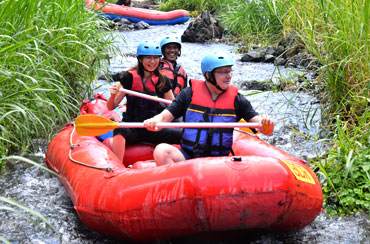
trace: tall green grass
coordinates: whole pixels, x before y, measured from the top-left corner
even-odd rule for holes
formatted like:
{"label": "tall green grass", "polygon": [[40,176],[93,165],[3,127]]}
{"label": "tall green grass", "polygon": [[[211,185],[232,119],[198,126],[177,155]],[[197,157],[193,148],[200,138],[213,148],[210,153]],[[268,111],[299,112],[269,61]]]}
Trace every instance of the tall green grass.
{"label": "tall green grass", "polygon": [[292,6],[289,10],[289,14],[285,20],[286,29],[290,28],[297,32],[308,50],[314,54],[324,66],[324,76],[322,81],[326,91],[327,100],[330,101],[330,111],[337,114],[355,124],[366,110],[369,104],[370,84],[369,27],[370,0],[330,0],[326,1],[318,0],[311,0],[303,2],[295,0],[291,2]]}
{"label": "tall green grass", "polygon": [[[86,9],[82,0],[40,0],[36,1],[28,0],[19,1],[9,0],[0,0],[0,123],[0,170],[8,160],[19,160],[29,163],[33,162],[29,159],[9,155],[16,152],[18,155],[26,151],[33,151],[32,147],[37,139],[42,138],[48,139],[58,130],[60,125],[64,124],[77,114],[79,104],[86,94],[91,92],[91,82],[104,65],[107,58],[107,53],[111,52],[113,37],[106,31],[107,23],[100,19],[97,14]],[[14,213],[25,218],[34,224],[45,223],[57,233],[56,229],[39,213],[10,199],[0,196],[0,209]],[[4,237],[0,236],[0,242],[9,243]],[[38,163],[32,163],[39,167]]]}
{"label": "tall green grass", "polygon": [[307,49],[316,56],[323,65],[320,75],[322,90],[320,95],[324,105],[329,128],[333,131],[333,148],[326,159],[321,162],[321,168],[328,176],[328,181],[322,185],[327,198],[334,197],[339,205],[338,209],[327,208],[329,212],[347,214],[362,210],[370,212],[370,168],[369,164],[370,154],[370,129],[370,111],[369,107],[370,101],[370,71],[369,24],[370,0],[320,0],[298,1],[292,1],[284,22],[284,28],[289,31],[293,31],[297,33]]}
{"label": "tall green grass", "polygon": [[275,40],[281,37],[283,29],[283,24],[280,20],[284,18],[285,14],[286,0],[279,1],[263,0],[259,1],[251,0],[237,1],[239,0],[232,0],[230,1],[226,1],[222,4],[218,14],[222,23],[227,30],[234,35],[242,37],[242,41],[248,44],[253,43],[261,44],[263,42]]}
{"label": "tall green grass", "polygon": [[2,0],[0,11],[0,131],[0,155],[7,155],[17,150],[21,152],[26,150],[33,143],[33,139],[41,137],[47,138],[58,124],[64,123],[70,120],[72,115],[76,114],[78,106],[81,100],[89,90],[90,84],[103,64],[107,51],[111,46],[112,38],[100,29],[105,25],[95,13],[86,9],[82,1],[66,0],[40,0],[36,1],[26,0],[22,1]]}
{"label": "tall green grass", "polygon": [[283,32],[283,25],[282,20],[286,14],[286,8],[289,1],[285,0],[278,1],[272,0],[261,0],[257,1],[253,0],[213,0],[209,1],[201,0],[192,0],[188,1],[182,0],[167,0],[158,8],[161,10],[165,10],[165,11],[182,8],[192,11],[196,15],[204,10],[215,11],[215,15],[221,22],[227,33],[231,34],[237,37],[241,37],[243,42],[248,45],[254,43],[266,42],[278,39]]}
{"label": "tall green grass", "polygon": [[166,11],[178,9],[185,9],[189,11],[192,16],[197,16],[201,12],[205,10],[214,11],[216,11],[220,9],[225,0],[169,0],[165,1],[163,0],[159,0],[157,1],[160,5],[158,9],[162,11]]}

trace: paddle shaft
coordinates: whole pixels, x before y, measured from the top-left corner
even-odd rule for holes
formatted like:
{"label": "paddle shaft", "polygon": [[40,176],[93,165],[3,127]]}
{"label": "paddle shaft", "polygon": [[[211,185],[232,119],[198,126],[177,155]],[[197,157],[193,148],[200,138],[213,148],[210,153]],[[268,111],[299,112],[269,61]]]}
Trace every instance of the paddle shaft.
{"label": "paddle shaft", "polygon": [[[233,127],[243,128],[247,127],[251,128],[255,128],[260,127],[260,123],[224,123],[214,122],[216,123],[210,122],[194,123],[176,122],[164,122],[160,123],[157,123],[156,127],[161,128],[235,128]],[[120,122],[115,125],[112,127],[121,128],[146,128],[142,122]],[[87,128],[89,127],[92,128],[98,128],[103,127],[112,126],[112,123],[93,123],[91,124],[84,124],[79,126]]]}
{"label": "paddle shaft", "polygon": [[[119,128],[146,128],[143,122],[115,122],[105,117],[99,115],[91,114],[87,114],[78,116],[75,121],[75,127],[78,134],[86,136],[95,136],[102,135],[114,129]],[[261,126],[258,122],[250,123],[240,123],[232,122],[234,123],[211,122],[192,122],[163,122],[161,123],[157,123],[156,128],[220,128],[244,128],[248,127],[253,128],[260,128]]]}
{"label": "paddle shaft", "polygon": [[143,98],[154,101],[166,104],[167,105],[171,104],[172,102],[173,101],[169,100],[153,96],[138,92],[122,88],[119,90],[127,94]]}

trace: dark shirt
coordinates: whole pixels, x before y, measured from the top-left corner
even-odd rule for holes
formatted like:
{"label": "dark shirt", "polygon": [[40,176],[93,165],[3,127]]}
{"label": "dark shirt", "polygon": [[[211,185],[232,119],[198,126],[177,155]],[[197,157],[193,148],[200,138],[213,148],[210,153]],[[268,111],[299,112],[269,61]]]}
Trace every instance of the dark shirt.
{"label": "dark shirt", "polygon": [[[133,77],[131,73],[127,72],[124,72],[122,76],[118,79],[121,84],[123,87],[123,88],[131,90],[132,88],[133,81]],[[157,96],[159,97],[163,97],[165,93],[167,93],[171,88],[171,81],[169,78],[165,77],[165,85],[161,91],[158,87],[159,83],[156,83],[156,88],[155,86]]]}
{"label": "dark shirt", "polygon": [[[178,117],[184,116],[191,102],[192,94],[192,89],[191,87],[187,87],[180,92],[172,103],[166,109],[176,118],[180,118]],[[258,114],[253,108],[251,104],[242,94],[238,93],[234,104],[235,104],[235,108],[236,118],[238,122],[243,117],[245,121],[249,121],[252,118],[258,115]]]}

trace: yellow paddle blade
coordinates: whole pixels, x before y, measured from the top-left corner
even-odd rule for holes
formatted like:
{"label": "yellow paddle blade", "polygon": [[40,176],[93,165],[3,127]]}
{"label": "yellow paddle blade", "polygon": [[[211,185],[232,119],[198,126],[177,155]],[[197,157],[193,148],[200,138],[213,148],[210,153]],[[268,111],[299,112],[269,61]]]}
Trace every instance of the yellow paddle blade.
{"label": "yellow paddle blade", "polygon": [[[238,128],[241,130],[250,134],[258,134],[261,132],[256,131],[255,133],[251,128],[247,127],[243,127],[245,128]],[[241,123],[245,123],[247,122],[243,119],[242,119],[238,122]]]}
{"label": "yellow paddle blade", "polygon": [[102,135],[118,127],[118,123],[99,115],[88,114],[86,115],[81,115],[76,118],[75,123],[75,127],[78,134],[84,136],[97,136]]}

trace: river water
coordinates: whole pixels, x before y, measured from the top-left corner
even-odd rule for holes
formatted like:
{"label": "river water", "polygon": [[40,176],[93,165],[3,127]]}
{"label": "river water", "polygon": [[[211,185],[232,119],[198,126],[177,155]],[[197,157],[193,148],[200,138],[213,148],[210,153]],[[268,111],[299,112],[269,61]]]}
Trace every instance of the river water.
{"label": "river water", "polygon": [[[67,193],[63,186],[56,177],[35,166],[20,162],[12,161],[7,164],[6,170],[0,173],[0,195],[14,200],[41,213],[58,230],[59,236],[42,221],[32,225],[31,220],[37,220],[32,215],[23,211],[8,209],[3,209],[4,206],[11,207],[11,205],[0,202],[0,243],[2,236],[12,243],[58,244],[63,243],[84,244],[107,243],[105,244],[126,243],[111,239],[89,231],[79,220]],[[291,92],[267,92],[245,91],[241,89],[259,113],[269,114],[275,120],[275,131],[272,137],[260,136],[270,143],[298,157],[306,159],[314,159],[322,154],[325,149],[325,140],[319,140],[321,115],[319,104],[316,98],[305,93]],[[338,218],[328,217],[323,211],[313,223],[299,231],[287,233],[255,233],[240,237],[239,241],[228,239],[202,240],[190,238],[185,238],[180,240],[164,241],[155,243],[187,243],[212,243],[227,244],[231,243],[258,244],[302,244],[306,243],[315,244],[349,244],[356,243],[363,244],[370,243],[370,222],[365,214],[358,214],[344,218]],[[225,52],[232,56],[236,63],[233,69],[233,83],[238,86],[249,81],[264,81],[271,80],[276,82],[280,76],[290,78],[294,72],[301,71],[282,68],[278,70],[271,64],[240,63],[241,54],[236,53],[236,44],[217,43],[205,44],[183,43],[182,48],[182,54],[179,60],[187,72],[190,78],[201,79],[200,60],[206,53]],[[109,71],[113,73],[127,69],[136,63],[135,53],[137,44],[144,40],[153,40],[159,42],[161,38],[167,35],[174,35],[181,36],[189,23],[173,26],[153,26],[149,29],[136,31],[116,32],[117,39],[116,44],[120,49],[122,53],[112,55]],[[48,144],[44,142],[42,146],[32,149],[34,153],[27,156],[42,165]],[[97,80],[94,84],[98,91],[109,97],[108,89],[110,84],[103,80]],[[326,180],[321,176],[318,172],[319,180]]]}

